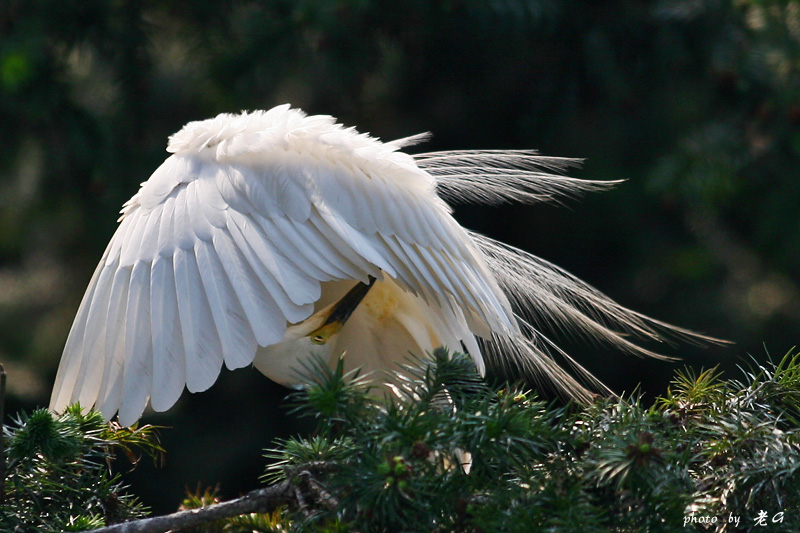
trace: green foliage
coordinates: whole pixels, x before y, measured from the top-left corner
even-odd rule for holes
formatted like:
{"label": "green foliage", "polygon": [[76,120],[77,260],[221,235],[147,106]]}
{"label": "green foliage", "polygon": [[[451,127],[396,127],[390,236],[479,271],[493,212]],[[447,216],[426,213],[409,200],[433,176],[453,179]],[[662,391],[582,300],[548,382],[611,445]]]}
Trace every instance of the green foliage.
{"label": "green foliage", "polygon": [[319,361],[315,361],[311,364],[304,367],[302,375],[315,375],[319,379],[304,390],[302,404],[297,405],[290,411],[295,414],[299,413],[303,408],[317,419],[318,423],[331,428],[354,422],[366,414],[364,410],[369,408],[368,395],[371,386],[369,380],[360,375],[359,369],[344,373],[344,360],[340,358],[334,371],[329,372],[327,365]]}
{"label": "green foliage", "polygon": [[[309,387],[293,395],[293,412],[316,420],[316,431],[311,437],[280,440],[266,453],[271,462],[263,479],[272,486],[291,486],[291,505],[275,504],[270,512],[214,519],[186,531],[206,532],[347,531],[510,531],[617,531],[732,530],[757,526],[760,516],[772,531],[796,531],[800,526],[800,426],[797,422],[800,391],[800,354],[790,353],[777,363],[756,364],[743,372],[743,380],[726,380],[715,370],[679,372],[666,394],[648,408],[640,397],[600,399],[584,408],[546,404],[531,393],[508,388],[495,391],[478,376],[469,357],[439,349],[428,359],[412,359],[395,377],[392,393],[380,401],[364,378],[319,364],[307,367]],[[0,518],[0,530],[80,531],[142,516],[144,512],[107,467],[113,451],[143,450],[156,456],[160,450],[151,428],[125,429],[105,423],[97,412],[84,413],[76,405],[57,418],[44,409],[20,416],[6,432],[8,466]],[[219,504],[218,490],[198,488],[181,502],[181,511]]]}
{"label": "green foliage", "polygon": [[[727,381],[715,370],[679,373],[666,395],[647,408],[639,397],[604,399],[578,411],[545,404],[530,393],[510,390],[495,392],[477,377],[468,357],[439,350],[432,361],[415,361],[398,380],[397,396],[384,404],[367,396],[362,383],[351,389],[336,416],[349,419],[348,425],[326,423],[314,400],[326,385],[348,388],[338,372],[317,367],[313,376],[316,385],[296,395],[296,409],[319,420],[317,435],[305,440],[288,440],[267,454],[278,461],[269,467],[267,478],[273,482],[290,478],[313,463],[317,488],[286,514],[298,529],[320,531],[542,531],[546,530],[617,531],[671,531],[685,527],[702,529],[713,518],[713,529],[737,527],[727,521],[738,516],[740,528],[752,526],[760,511],[766,511],[771,530],[796,530],[800,523],[800,431],[797,421],[800,357],[791,353],[778,363],[755,367],[742,381]],[[358,405],[359,416],[348,416],[347,405]],[[780,511],[784,521],[773,525],[770,521]]]}
{"label": "green foliage", "polygon": [[44,409],[37,409],[29,415],[21,413],[4,432],[7,459],[2,496],[0,496],[0,531],[81,531],[143,516],[145,511],[135,498],[127,494],[119,476],[110,473],[110,462],[118,450],[133,458],[138,450],[156,457],[161,451],[152,426],[130,429],[105,422],[97,411],[82,412],[78,405],[73,405],[62,414],[57,416]]}

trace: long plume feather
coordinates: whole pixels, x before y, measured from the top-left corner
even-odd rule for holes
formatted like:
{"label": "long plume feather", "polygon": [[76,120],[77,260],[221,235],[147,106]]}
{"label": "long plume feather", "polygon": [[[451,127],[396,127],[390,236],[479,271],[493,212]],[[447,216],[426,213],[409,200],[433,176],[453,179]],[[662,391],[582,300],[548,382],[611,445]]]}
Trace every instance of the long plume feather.
{"label": "long plume feather", "polygon": [[608,189],[619,181],[596,181],[575,179],[561,174],[567,169],[580,165],[581,160],[577,159],[538,156],[536,151],[524,150],[486,150],[478,151],[458,150],[427,153],[414,156],[418,165],[436,178],[439,193],[444,198],[455,203],[474,203],[492,205],[517,202],[528,203],[558,200],[562,197],[572,197],[586,192]]}
{"label": "long plume feather", "polygon": [[[570,273],[534,255],[471,231],[471,237],[512,306],[521,334],[520,338],[496,336],[482,344],[488,358],[512,371],[521,371],[569,397],[584,401],[591,397],[590,389],[607,394],[610,390],[544,334],[544,330],[570,335],[577,335],[595,342],[608,344],[628,354],[667,360],[673,359],[636,344],[632,339],[672,343],[677,340],[700,345],[724,341],[665,323],[624,307]],[[535,151],[446,151],[414,155],[418,165],[436,178],[439,193],[444,199],[454,202],[494,205],[511,202],[532,203],[574,197],[586,192],[604,190],[617,185],[620,181],[591,181],[566,177],[564,171],[580,164],[581,160],[538,156]],[[579,378],[573,378],[555,360],[564,360]]]}

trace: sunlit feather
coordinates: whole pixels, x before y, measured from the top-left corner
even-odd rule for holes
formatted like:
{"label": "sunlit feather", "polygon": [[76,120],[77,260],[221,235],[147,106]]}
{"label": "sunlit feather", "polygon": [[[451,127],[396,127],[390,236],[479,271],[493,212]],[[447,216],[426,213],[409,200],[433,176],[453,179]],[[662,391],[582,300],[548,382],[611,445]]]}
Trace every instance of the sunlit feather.
{"label": "sunlit feather", "polygon": [[279,383],[298,385],[296,370],[317,356],[335,363],[343,352],[345,363],[381,378],[381,371],[396,370],[409,354],[423,355],[441,345],[468,352],[482,374],[485,359],[547,383],[581,401],[606,389],[544,334],[546,330],[575,333],[637,355],[658,356],[633,340],[660,341],[667,337],[697,341],[713,340],[630,311],[570,274],[530,254],[463,229],[452,217],[447,201],[492,204],[549,201],[607,188],[614,183],[579,180],[563,175],[576,160],[542,157],[531,151],[447,151],[410,156],[399,149],[427,140],[427,133],[386,143],[337,124],[331,116],[309,116],[284,104],[273,109],[192,122],[170,138],[169,157],[123,207],[119,225],[89,285],[68,338],[51,399],[51,408],[59,411],[72,402],[98,406],[106,418],[118,413],[122,424],[135,423],[149,402],[156,411],[171,408],[185,387],[194,393],[212,386],[224,363],[229,369],[252,365]]}

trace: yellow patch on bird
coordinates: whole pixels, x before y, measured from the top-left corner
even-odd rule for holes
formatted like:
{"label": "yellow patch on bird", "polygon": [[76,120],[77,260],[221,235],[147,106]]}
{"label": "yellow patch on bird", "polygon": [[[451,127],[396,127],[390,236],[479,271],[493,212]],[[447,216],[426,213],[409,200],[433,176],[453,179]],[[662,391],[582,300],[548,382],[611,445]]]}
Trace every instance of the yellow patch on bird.
{"label": "yellow patch on bird", "polygon": [[399,327],[409,335],[423,351],[442,345],[441,339],[432,325],[428,320],[419,320],[427,311],[425,304],[420,299],[403,289],[390,278],[386,278],[384,281],[376,282],[367,294],[361,304],[362,309],[379,328],[390,329]]}
{"label": "yellow patch on bird", "polygon": [[392,314],[397,308],[407,302],[400,301],[410,296],[394,283],[377,281],[367,294],[361,304],[365,311],[377,321],[384,321],[388,318],[392,318]]}
{"label": "yellow patch on bird", "polygon": [[441,347],[443,344],[441,340],[437,334],[434,328],[428,323],[426,323],[425,326],[432,345],[434,347]]}

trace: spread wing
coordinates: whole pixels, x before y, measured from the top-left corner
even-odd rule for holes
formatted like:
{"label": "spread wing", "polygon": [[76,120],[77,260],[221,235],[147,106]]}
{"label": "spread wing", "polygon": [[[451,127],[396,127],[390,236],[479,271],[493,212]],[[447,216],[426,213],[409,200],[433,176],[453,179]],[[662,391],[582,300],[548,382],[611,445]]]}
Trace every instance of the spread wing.
{"label": "spread wing", "polygon": [[308,116],[285,105],[269,110],[190,123],[170,139],[169,151],[174,152],[124,207],[120,224],[91,279],[67,341],[51,399],[51,410],[61,410],[71,402],[97,406],[108,419],[117,411],[124,426],[137,421],[149,400],[156,411],[171,407],[185,387],[194,392],[211,387],[223,366],[237,368],[252,364],[258,347],[281,343],[288,324],[300,323],[313,313],[325,282],[390,277],[403,289],[465,322],[470,332],[485,339],[484,349],[489,356],[542,377],[572,397],[587,398],[588,391],[554,362],[553,354],[570,363],[582,380],[601,390],[603,386],[538,331],[539,326],[576,332],[640,355],[657,355],[629,341],[627,335],[659,341],[664,334],[707,342],[718,341],[629,311],[567,273],[531,255],[466,231],[457,224],[439,194],[457,202],[535,202],[607,187],[610,183],[574,180],[557,173],[573,161],[543,158],[526,151],[453,151],[409,156],[397,150],[421,139],[417,136],[387,144],[336,124],[330,116]]}
{"label": "spread wing", "polygon": [[[260,115],[225,116],[189,125],[171,139],[171,155],[123,208],[121,220],[90,282],[67,340],[51,400],[51,409],[60,410],[72,402],[96,406],[109,419],[118,410],[121,424],[129,425],[139,418],[149,400],[156,411],[171,408],[185,387],[194,392],[207,389],[217,380],[222,364],[235,369],[252,363],[257,347],[280,343],[288,323],[298,323],[311,316],[324,281],[392,277],[405,289],[436,305],[460,307],[475,334],[508,333],[516,327],[509,305],[469,236],[450,216],[448,207],[436,196],[434,179],[416,166],[410,157],[395,151],[398,145],[385,144],[334,125],[328,117],[307,117],[294,125],[292,111],[286,108],[279,117],[274,109]],[[263,123],[279,123],[280,134],[271,135]]]}

